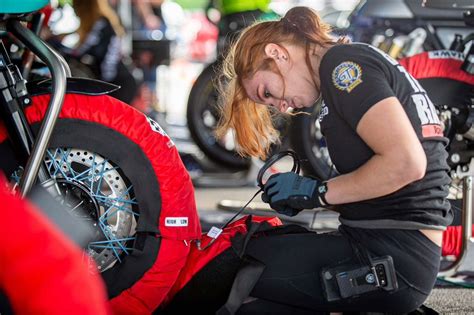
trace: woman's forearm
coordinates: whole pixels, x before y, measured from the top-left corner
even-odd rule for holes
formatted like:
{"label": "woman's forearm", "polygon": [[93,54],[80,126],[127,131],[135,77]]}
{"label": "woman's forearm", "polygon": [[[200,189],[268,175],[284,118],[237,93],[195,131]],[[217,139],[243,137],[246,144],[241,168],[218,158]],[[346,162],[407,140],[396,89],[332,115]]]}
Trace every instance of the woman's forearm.
{"label": "woman's forearm", "polygon": [[426,169],[426,164],[423,163],[423,157],[411,156],[382,156],[376,154],[366,163],[355,171],[342,175],[332,179],[328,182],[328,191],[325,197],[328,202],[335,205],[354,202],[376,198],[390,194],[415,181],[423,177]]}

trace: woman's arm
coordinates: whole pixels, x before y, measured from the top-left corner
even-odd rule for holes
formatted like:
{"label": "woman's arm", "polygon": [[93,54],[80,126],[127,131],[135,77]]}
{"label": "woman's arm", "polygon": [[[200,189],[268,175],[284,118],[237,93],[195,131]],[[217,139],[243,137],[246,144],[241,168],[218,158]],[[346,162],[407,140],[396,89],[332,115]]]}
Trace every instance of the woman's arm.
{"label": "woman's arm", "polygon": [[358,124],[356,131],[363,140],[375,153],[373,157],[355,171],[331,179],[328,183],[328,191],[325,197],[328,202],[335,205],[371,199],[387,195],[396,191],[410,183],[423,178],[426,170],[427,159],[420,142],[402,106],[396,96],[383,99],[373,106],[366,112]]}
{"label": "woman's arm", "polygon": [[151,30],[157,29],[161,26],[161,21],[159,17],[154,14],[152,6],[161,6],[163,1],[159,0],[152,1],[146,0],[136,0],[135,3],[138,13],[144,24],[147,28]]}

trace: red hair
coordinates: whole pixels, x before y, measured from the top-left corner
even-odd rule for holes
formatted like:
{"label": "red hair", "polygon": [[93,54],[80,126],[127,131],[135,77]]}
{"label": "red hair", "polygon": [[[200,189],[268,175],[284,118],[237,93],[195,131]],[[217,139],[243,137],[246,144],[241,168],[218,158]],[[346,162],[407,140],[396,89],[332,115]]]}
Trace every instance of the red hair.
{"label": "red hair", "polygon": [[271,144],[279,141],[279,134],[273,125],[272,118],[273,112],[269,106],[258,105],[248,97],[242,83],[246,79],[250,78],[259,70],[269,70],[281,75],[274,60],[265,54],[265,47],[268,43],[295,45],[305,49],[305,60],[312,76],[315,88],[319,89],[314,80],[315,74],[310,62],[311,50],[317,46],[328,47],[337,43],[330,34],[331,30],[330,26],[321,20],[317,13],[308,7],[294,7],[288,11],[284,17],[277,21],[268,21],[258,22],[245,29],[230,49],[225,59],[222,70],[223,78],[219,87],[221,110],[221,119],[216,130],[216,136],[221,137],[230,129],[234,130],[238,153],[244,156],[256,156],[264,159],[268,154]]}

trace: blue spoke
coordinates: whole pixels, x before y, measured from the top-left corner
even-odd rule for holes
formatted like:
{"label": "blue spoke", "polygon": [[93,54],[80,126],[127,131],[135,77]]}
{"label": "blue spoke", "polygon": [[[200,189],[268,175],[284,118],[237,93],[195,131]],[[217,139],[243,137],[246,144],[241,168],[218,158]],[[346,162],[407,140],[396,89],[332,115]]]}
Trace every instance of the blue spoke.
{"label": "blue spoke", "polygon": [[[128,241],[132,241],[136,238],[131,236],[127,233],[119,232],[121,229],[115,227],[116,224],[119,227],[123,224],[121,220],[129,220],[118,216],[119,211],[130,214],[135,217],[140,215],[132,210],[132,206],[139,204],[134,196],[132,199],[133,185],[126,185],[121,183],[120,191],[112,187],[105,187],[111,185],[109,178],[111,175],[115,177],[121,175],[115,175],[120,168],[111,164],[111,161],[91,151],[87,158],[87,163],[77,162],[83,166],[76,168],[72,161],[77,157],[69,158],[73,149],[75,154],[81,152],[75,149],[69,148],[55,148],[47,151],[47,157],[45,160],[48,170],[52,177],[60,176],[69,182],[73,181],[82,183],[86,186],[92,198],[96,200],[102,209],[103,213],[97,220],[100,229],[105,238],[101,241],[93,242],[89,243],[88,247],[93,255],[99,254],[104,250],[108,250],[104,254],[111,253],[114,255],[102,262],[104,269],[110,260],[122,262],[120,256],[125,254],[128,255],[133,248],[127,247]],[[15,180],[19,180],[18,173],[11,175]],[[112,218],[115,218],[115,225],[112,225],[107,222],[114,222]],[[109,197],[113,194],[118,197]],[[106,195],[111,190],[112,194]],[[79,155],[77,158],[84,158]],[[79,171],[85,168],[85,171]],[[99,265],[102,263],[97,261]]]}
{"label": "blue spoke", "polygon": [[[78,181],[85,180],[90,178],[89,174],[90,172],[90,168],[89,168],[73,177],[72,180],[76,180]],[[89,175],[85,177],[81,177],[84,175]]]}
{"label": "blue spoke", "polygon": [[[126,242],[127,241],[133,240],[136,238],[134,237],[129,237],[125,238],[119,238],[121,239],[114,238],[114,241]],[[112,241],[106,240],[108,241],[96,241],[89,243],[92,244],[107,244],[111,242]]]}
{"label": "blue spoke", "polygon": [[72,168],[70,163],[67,162],[67,159],[71,151],[71,147],[70,149],[69,147],[65,153],[64,149],[60,149],[63,155],[63,159],[62,160],[66,165],[68,169],[71,174],[71,176],[75,176],[75,172],[76,173],[73,168]]}
{"label": "blue spoke", "polygon": [[[114,204],[112,204],[99,218],[99,220],[102,220],[102,222],[107,222],[108,220],[108,218],[110,218],[114,215],[119,211],[131,212],[128,209],[124,208],[121,206]],[[116,210],[110,213],[109,213],[113,208],[117,208]]]}
{"label": "blue spoke", "polygon": [[[67,179],[68,179],[68,177],[63,171],[60,164],[59,165],[55,158],[52,158],[52,159],[54,166],[55,170],[53,174],[51,175],[55,178],[58,172],[59,171],[64,178]],[[64,157],[61,159],[62,160]]]}
{"label": "blue spoke", "polygon": [[49,163],[48,167],[48,171],[51,175],[51,169],[53,165],[53,162],[57,153],[58,149],[57,147],[55,150],[55,152],[53,156],[51,156],[51,153],[49,149],[47,152],[47,153],[49,157],[49,161],[46,162]]}
{"label": "blue spoke", "polygon": [[[99,222],[99,226],[101,229],[104,235],[109,241],[113,242],[113,239],[111,239],[109,234],[113,234],[110,231],[110,229],[100,221]],[[119,254],[114,247],[110,247],[114,253],[114,254],[121,263],[121,261],[119,255]],[[119,241],[119,245],[120,247],[120,243]],[[127,254],[129,253],[127,252],[126,252]]]}
{"label": "blue spoke", "polygon": [[[96,245],[91,243],[89,246],[95,248],[104,249],[108,249],[112,247],[114,247],[116,249],[122,249],[119,247],[114,246],[106,245],[108,246],[100,245]],[[134,248],[125,247],[125,249],[129,250],[133,250]]]}
{"label": "blue spoke", "polygon": [[[51,159],[53,163],[54,169],[54,174],[51,176],[55,177],[57,177],[56,176],[59,170],[62,173],[63,177],[67,177],[65,173],[62,172],[61,165],[56,159],[57,152],[61,150],[62,149],[58,148],[55,151],[54,156],[51,157]],[[61,156],[61,161],[63,160],[64,156]],[[48,152],[49,154],[49,151]]]}
{"label": "blue spoke", "polygon": [[[100,175],[99,184],[98,182],[96,193],[97,195],[98,193],[102,183],[103,175],[104,173],[103,172],[105,168],[105,164],[106,160],[105,159],[102,163],[102,170],[97,174]],[[96,175],[95,173],[93,174],[94,178],[94,180]]]}
{"label": "blue spoke", "polygon": [[105,203],[110,200],[121,202],[128,204],[138,204],[134,197],[132,200],[118,198],[114,198],[101,195],[91,195],[94,197],[98,199],[100,199]]}
{"label": "blue spoke", "polygon": [[20,181],[20,176],[18,175],[18,171],[14,171],[14,172],[11,177],[15,182],[16,183],[18,184]]}
{"label": "blue spoke", "polygon": [[108,222],[108,219],[113,217],[117,212],[122,211],[130,213],[133,215],[135,215],[136,214],[132,211],[128,209],[122,209],[122,207],[118,206],[115,207],[118,208],[114,211],[110,213],[106,213],[112,209],[112,207],[109,208],[99,219],[100,219],[104,222]]}

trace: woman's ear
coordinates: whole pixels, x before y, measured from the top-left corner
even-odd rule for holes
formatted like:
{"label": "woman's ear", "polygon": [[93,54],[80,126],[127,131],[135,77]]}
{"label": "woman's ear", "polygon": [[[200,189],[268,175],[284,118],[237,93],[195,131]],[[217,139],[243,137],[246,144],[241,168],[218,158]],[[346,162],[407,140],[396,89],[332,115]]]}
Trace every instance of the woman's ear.
{"label": "woman's ear", "polygon": [[288,57],[282,47],[278,45],[273,43],[269,43],[264,48],[266,56],[275,60],[276,61],[284,61],[288,60]]}

